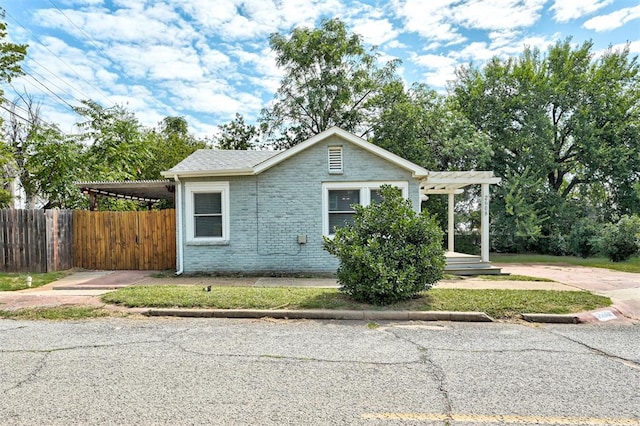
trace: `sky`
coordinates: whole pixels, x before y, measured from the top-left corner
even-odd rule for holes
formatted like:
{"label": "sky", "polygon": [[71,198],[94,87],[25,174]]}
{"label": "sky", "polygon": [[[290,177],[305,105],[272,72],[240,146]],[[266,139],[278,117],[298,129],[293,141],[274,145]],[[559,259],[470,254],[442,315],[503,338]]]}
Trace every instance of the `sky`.
{"label": "sky", "polygon": [[182,116],[187,119],[191,132],[200,137],[215,135],[219,125],[229,123],[238,112],[250,123],[255,123],[260,112],[273,98],[282,76],[268,42],[271,33],[289,34],[294,27],[317,27],[322,19],[338,17],[370,47],[377,46],[381,63],[396,58],[403,61],[399,71],[406,84],[425,83],[435,90],[446,94],[447,82],[455,78],[455,68],[464,65],[480,66],[493,57],[519,56],[526,46],[539,48],[544,52],[551,45],[570,36],[576,45],[591,39],[598,55],[610,46],[621,48],[628,43],[632,54],[640,54],[640,2],[636,0],[400,0],[378,1],[332,0],[0,0],[0,7],[5,8],[10,41],[29,45],[23,68],[25,75],[2,87],[8,100],[13,101],[26,92],[39,104],[42,117],[68,133],[78,131],[73,124],[82,120],[71,108],[90,98],[105,107],[121,105],[133,112],[143,125],[153,127],[166,116]]}

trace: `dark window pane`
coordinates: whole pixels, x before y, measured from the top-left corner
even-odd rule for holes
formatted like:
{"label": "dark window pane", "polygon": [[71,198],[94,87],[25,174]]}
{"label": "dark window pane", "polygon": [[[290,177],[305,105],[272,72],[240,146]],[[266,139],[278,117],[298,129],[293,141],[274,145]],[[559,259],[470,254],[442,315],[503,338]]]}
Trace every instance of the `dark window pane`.
{"label": "dark window pane", "polygon": [[328,194],[329,198],[329,211],[354,211],[350,206],[353,204],[360,204],[359,198],[360,192],[359,190],[330,190]]}
{"label": "dark window pane", "polygon": [[201,214],[221,214],[221,193],[194,193],[194,211],[196,215]]}
{"label": "dark window pane", "polygon": [[371,202],[374,203],[380,203],[382,200],[382,196],[379,190],[377,189],[372,189],[370,194]]}
{"label": "dark window pane", "polygon": [[195,237],[222,237],[222,216],[201,216],[199,217],[195,217]]}
{"label": "dark window pane", "polygon": [[334,228],[338,228],[342,227],[346,225],[352,225],[354,222],[354,214],[348,213],[329,213],[329,231],[332,235]]}

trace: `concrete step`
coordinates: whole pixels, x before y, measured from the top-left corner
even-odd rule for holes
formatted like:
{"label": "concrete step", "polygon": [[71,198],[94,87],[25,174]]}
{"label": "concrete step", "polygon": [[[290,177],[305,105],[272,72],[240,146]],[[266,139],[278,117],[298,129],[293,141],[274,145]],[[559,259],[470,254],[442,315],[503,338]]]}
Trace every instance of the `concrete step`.
{"label": "concrete step", "polygon": [[502,274],[501,268],[497,267],[490,266],[486,267],[479,267],[475,268],[467,266],[466,267],[448,266],[445,269],[445,273],[449,274],[465,276],[474,275],[498,275]]}

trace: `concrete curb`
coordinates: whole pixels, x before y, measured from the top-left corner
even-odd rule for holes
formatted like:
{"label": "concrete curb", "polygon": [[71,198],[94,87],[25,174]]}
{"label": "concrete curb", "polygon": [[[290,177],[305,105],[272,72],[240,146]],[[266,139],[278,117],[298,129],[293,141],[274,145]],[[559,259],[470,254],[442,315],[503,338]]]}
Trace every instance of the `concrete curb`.
{"label": "concrete curb", "polygon": [[552,323],[573,324],[577,324],[581,322],[578,314],[547,314],[525,313],[521,314],[522,319],[529,322],[544,323]]}
{"label": "concrete curb", "polygon": [[151,316],[164,316],[210,318],[262,318],[266,317],[280,319],[308,319],[331,320],[383,320],[406,321],[412,320],[417,321],[450,321],[473,322],[490,322],[494,320],[483,312],[416,311],[374,311],[368,310],[362,311],[340,310],[261,310],[239,309],[149,309],[145,314]]}

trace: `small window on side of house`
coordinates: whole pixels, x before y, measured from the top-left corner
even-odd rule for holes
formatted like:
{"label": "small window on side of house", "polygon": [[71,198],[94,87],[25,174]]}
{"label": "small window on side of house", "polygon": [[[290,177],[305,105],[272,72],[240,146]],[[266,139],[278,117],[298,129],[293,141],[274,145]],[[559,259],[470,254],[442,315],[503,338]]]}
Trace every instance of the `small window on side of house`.
{"label": "small window on side of house", "polygon": [[339,174],[343,173],[343,154],[342,147],[339,146],[335,147],[328,147],[328,170],[330,174]]}
{"label": "small window on side of house", "polygon": [[221,244],[229,241],[230,221],[229,182],[186,182],[185,187],[185,214],[186,242],[192,244]]}

